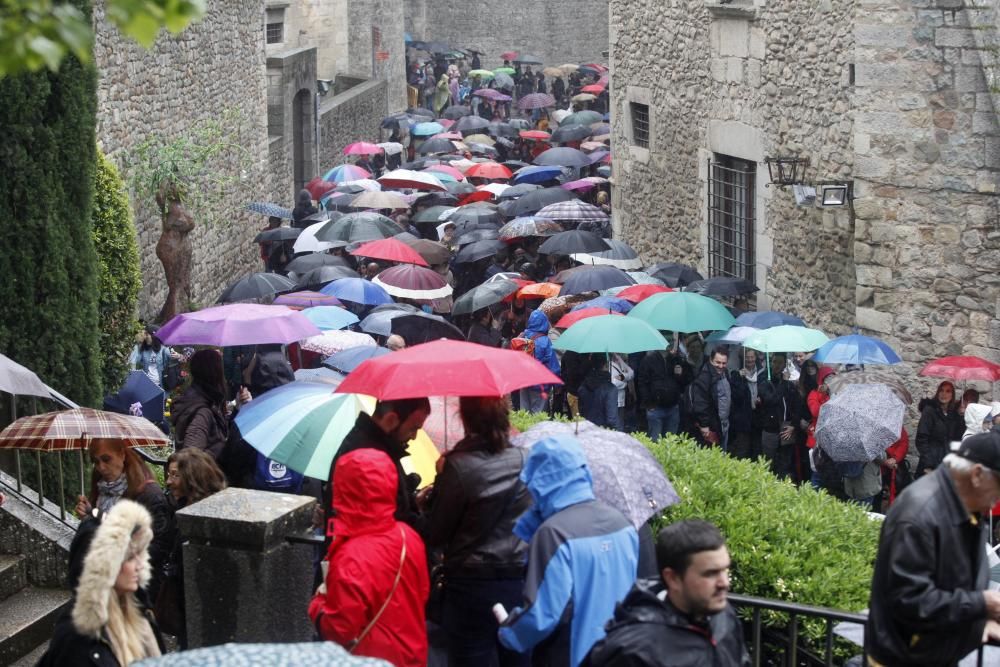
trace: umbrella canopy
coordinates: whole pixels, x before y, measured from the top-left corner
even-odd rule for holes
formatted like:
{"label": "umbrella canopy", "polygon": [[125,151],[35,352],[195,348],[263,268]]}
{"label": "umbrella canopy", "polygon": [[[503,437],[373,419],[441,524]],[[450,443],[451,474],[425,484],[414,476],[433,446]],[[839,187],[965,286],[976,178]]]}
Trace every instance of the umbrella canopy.
{"label": "umbrella canopy", "polygon": [[348,348],[363,346],[375,346],[375,341],[370,335],[358,332],[339,330],[331,330],[305,339],[300,342],[301,349],[316,352],[325,356],[329,356]]}
{"label": "umbrella canopy", "polygon": [[277,217],[289,220],[293,220],[292,210],[274,203],[268,202],[253,202],[246,205],[248,211],[271,217]]}
{"label": "umbrella canopy", "polygon": [[[233,643],[172,653],[144,661],[144,667],[205,667],[209,665],[240,665],[246,667],[271,667],[279,665],[295,665],[299,667],[385,667],[386,663],[379,659],[354,656],[337,644],[330,642],[304,642],[300,643]],[[328,468],[323,480],[330,474]]]}
{"label": "umbrella canopy", "polygon": [[313,288],[319,288],[333,281],[345,278],[355,278],[359,277],[358,273],[349,267],[336,265],[325,265],[310,270],[305,273],[298,276],[298,282],[295,288],[306,290]]}
{"label": "umbrella canopy", "polygon": [[683,264],[667,262],[669,263],[660,263],[647,267],[646,272],[655,278],[661,280],[668,286],[672,288],[676,288],[685,286],[695,281],[704,279],[694,268]]}
{"label": "umbrella canopy", "polygon": [[470,115],[472,113],[470,107],[463,105],[453,105],[446,108],[441,114],[443,118],[454,120],[457,120]]}
{"label": "umbrella canopy", "polygon": [[449,138],[439,137],[434,137],[427,140],[420,144],[416,151],[419,155],[445,154],[455,152],[455,146]]}
{"label": "umbrella canopy", "polygon": [[537,130],[523,130],[519,132],[519,137],[523,139],[534,140],[548,141],[551,136],[548,132]]}
{"label": "umbrella canopy", "polygon": [[590,110],[584,110],[573,113],[559,121],[559,127],[565,127],[575,125],[581,125],[588,126],[592,124],[601,122],[603,119],[603,115],[597,112]]}
{"label": "umbrella canopy", "polygon": [[476,164],[465,173],[466,177],[471,177],[489,179],[510,179],[513,173],[506,167],[495,162],[489,161]]}
{"label": "umbrella canopy", "polygon": [[431,300],[449,296],[453,291],[451,287],[440,274],[430,269],[409,264],[405,264],[384,270],[372,279],[372,283],[381,287],[390,295],[402,298]]}
{"label": "umbrella canopy", "polygon": [[365,305],[389,304],[393,302],[392,297],[381,287],[367,280],[359,278],[345,278],[334,281],[322,288],[321,293],[337,297],[339,300]]}
{"label": "umbrella canopy", "polygon": [[442,183],[430,173],[413,171],[404,169],[397,169],[386,174],[377,179],[380,184],[385,188],[398,188],[422,190],[435,190],[442,191],[446,189]]}
{"label": "umbrella canopy", "polygon": [[994,382],[1000,379],[1000,366],[976,356],[949,356],[930,362],[919,372],[921,376],[942,377],[960,381],[975,380]]}
{"label": "umbrella canopy", "polygon": [[[609,249],[609,245],[599,236],[591,232],[578,230],[571,230],[552,235],[543,243],[538,248],[539,253],[550,255],[569,255],[580,253],[602,252]],[[625,284],[632,284],[631,281]]]}
{"label": "umbrella canopy", "polygon": [[508,217],[531,215],[553,203],[575,199],[572,193],[559,187],[553,187],[535,190],[513,201],[501,204],[501,212]]}
{"label": "umbrella canopy", "polygon": [[345,375],[341,373],[325,367],[311,369],[299,369],[294,372],[294,377],[296,381],[309,382],[324,383],[328,385],[332,388],[338,386],[343,380]]}
{"label": "umbrella canopy", "polygon": [[302,233],[302,228],[290,227],[278,227],[276,228],[263,231],[257,234],[253,240],[257,243],[268,242],[277,242],[295,240]]}
{"label": "umbrella canopy", "polygon": [[862,335],[855,334],[835,338],[819,348],[814,356],[815,362],[831,364],[893,364],[898,363],[902,360],[889,345],[880,340]]}
{"label": "umbrella canopy", "polygon": [[748,312],[740,314],[736,319],[736,324],[740,326],[751,327],[758,329],[766,329],[778,326],[784,325],[805,326],[805,323],[798,317],[774,311],[761,311],[759,312]]}
{"label": "umbrella canopy", "polygon": [[821,331],[804,327],[789,325],[783,325],[759,331],[747,338],[742,345],[765,353],[786,352],[806,352],[816,350],[831,339]]}
{"label": "umbrella canopy", "polygon": [[349,268],[346,262],[343,258],[320,252],[316,252],[311,254],[301,256],[296,258],[286,266],[286,270],[291,274],[295,274],[295,276],[300,276],[322,266],[336,266]]}
{"label": "umbrella canopy", "polygon": [[100,439],[120,441],[127,446],[164,446],[169,444],[170,438],[150,421],[141,417],[85,408],[77,408],[70,410],[55,411],[20,418],[9,425],[0,432],[0,449],[30,449],[46,451],[85,449],[92,440]]}
{"label": "umbrella canopy", "polygon": [[318,306],[307,308],[301,311],[303,315],[319,328],[322,332],[338,330],[359,322],[359,318],[354,314],[341,307],[331,306]]}
{"label": "umbrella canopy", "polygon": [[367,191],[358,195],[351,203],[356,208],[381,209],[408,209],[410,205],[408,201],[402,196],[396,193],[389,191]]}
{"label": "umbrella canopy", "polygon": [[449,165],[439,164],[441,165],[432,165],[426,168],[426,171],[433,172],[436,177],[440,179],[442,175],[451,176],[456,181],[461,181],[465,179],[465,175],[457,169]]}
{"label": "umbrella canopy", "polygon": [[459,341],[465,341],[465,337],[459,329],[441,316],[420,312],[403,314],[390,320],[391,332],[401,336],[409,346],[417,345],[444,338]]}
{"label": "umbrella canopy", "polygon": [[535,157],[533,161],[535,165],[570,167],[581,167],[590,165],[591,161],[587,154],[577,149],[568,147],[556,147],[546,150]]}
{"label": "umbrella canopy", "polygon": [[470,314],[501,302],[508,296],[518,291],[518,284],[512,280],[502,280],[494,282],[486,283],[477,286],[465,293],[455,301],[452,310],[452,315],[459,315]]}
{"label": "umbrella canopy", "polygon": [[34,372],[0,353],[0,391],[16,395],[26,395],[43,397],[47,398],[51,396],[48,388]]}
{"label": "umbrella canopy", "polygon": [[613,296],[604,295],[577,304],[573,306],[572,310],[581,310],[587,308],[596,308],[605,310],[609,312],[614,312],[622,314],[627,314],[634,306],[630,301]]}
{"label": "umbrella canopy", "polygon": [[825,403],[819,413],[815,433],[817,443],[835,462],[865,462],[884,458],[885,450],[899,439],[906,410],[904,403],[885,385],[849,385]]}
{"label": "umbrella canopy", "polygon": [[520,388],[538,385],[561,384],[561,380],[531,356],[518,351],[498,349],[472,343],[444,340],[414,346],[381,358],[365,362],[349,375],[337,391],[361,393],[385,400],[434,396],[504,396]]}
{"label": "umbrella canopy", "polygon": [[497,89],[511,91],[515,86],[515,82],[508,72],[496,70],[494,80]]}
{"label": "umbrella canopy", "polygon": [[[561,222],[573,222],[577,223],[586,221],[605,222],[610,218],[604,211],[593,205],[577,199],[568,200],[548,205],[536,213],[536,217],[554,220]],[[584,252],[603,252],[609,250],[609,244],[605,244],[605,247],[594,251],[581,251]],[[629,250],[632,255],[636,254],[626,244],[620,245]],[[640,263],[633,268],[642,268]]]}
{"label": "umbrella canopy", "polygon": [[[497,239],[481,239],[463,246],[457,254],[454,260],[456,264],[466,264],[475,262],[492,256],[498,251],[506,248],[506,243]],[[497,233],[484,230],[484,233],[495,235]],[[473,235],[478,232],[472,232]]]}
{"label": "umbrella canopy", "polygon": [[131,371],[120,389],[114,394],[105,397],[103,403],[104,410],[124,415],[130,415],[142,417],[155,424],[160,424],[164,417],[164,404],[165,394],[162,388],[155,383],[143,371]]}
{"label": "umbrella canopy", "polygon": [[555,106],[556,102],[555,98],[551,95],[544,93],[532,93],[521,97],[518,101],[518,109],[527,110],[540,109]]}
{"label": "umbrella canopy", "polygon": [[633,285],[634,281],[624,272],[617,268],[609,266],[583,266],[567,271],[565,279],[560,290],[560,296],[564,296],[594,291],[600,291],[611,287]]}
{"label": "umbrella canopy", "polygon": [[[503,192],[499,197],[500,200],[511,200],[516,199],[534,191],[541,189],[540,185],[528,183],[522,183],[520,184],[512,185]],[[509,167],[509,162],[504,164]]]}
{"label": "umbrella canopy", "polygon": [[358,212],[348,214],[324,224],[315,234],[317,240],[330,242],[339,241],[354,243],[390,238],[402,230],[388,217],[372,212]]}
{"label": "umbrella canopy", "polygon": [[418,224],[434,223],[435,225],[439,223],[441,214],[447,211],[451,211],[454,207],[439,205],[435,205],[427,208],[416,214],[411,220],[414,224]]}
{"label": "umbrella canopy", "polygon": [[552,133],[550,140],[554,143],[563,143],[575,141],[580,141],[591,136],[593,132],[592,128],[587,125],[570,125],[565,127],[561,126]]}
{"label": "umbrella canopy", "polygon": [[498,198],[504,191],[510,187],[509,185],[501,183],[489,183],[477,187],[478,190],[490,193],[494,198]]}
{"label": "umbrella canopy", "polygon": [[[486,134],[480,133],[475,134],[470,134],[465,136],[463,142],[473,153],[479,152],[492,154],[496,152],[492,147],[497,143],[494,139]],[[485,150],[481,147],[486,146]]]}
{"label": "umbrella canopy", "polygon": [[462,133],[473,132],[489,127],[490,121],[478,116],[475,116],[466,114],[465,117],[460,118],[455,124],[452,129]]}
{"label": "umbrella canopy", "polygon": [[561,225],[554,221],[528,216],[524,216],[510,221],[499,230],[499,238],[510,241],[526,237],[539,236],[551,236],[564,231]]}
{"label": "umbrella canopy", "polygon": [[655,285],[647,284],[636,284],[638,285],[628,287],[617,293],[617,297],[628,301],[632,303],[637,304],[654,295],[660,293],[665,293],[673,291],[671,288]]}
{"label": "umbrella canopy", "polygon": [[322,177],[324,181],[336,183],[342,183],[370,178],[371,174],[367,170],[352,164],[343,164],[332,168]]}
{"label": "umbrella canopy", "polygon": [[622,512],[635,527],[642,527],[651,517],[661,514],[665,508],[680,502],[680,498],[652,453],[636,439],[626,434],[604,429],[586,421],[574,423],[541,422],[511,440],[518,447],[529,447],[543,439],[553,437],[572,437],[579,443],[584,453],[593,483],[593,491],[597,498]]}
{"label": "umbrella canopy", "polygon": [[572,102],[588,102],[592,101],[596,99],[596,95],[589,93],[579,93],[581,94],[574,95],[571,99]]}
{"label": "umbrella canopy", "polygon": [[407,244],[395,238],[388,238],[362,244],[350,253],[355,256],[417,265],[425,267],[429,265],[420,254]]}
{"label": "umbrella canopy", "polygon": [[317,307],[339,307],[341,304],[337,298],[319,292],[309,291],[301,291],[280,295],[276,298],[273,304],[286,306],[294,308],[305,309]]}
{"label": "umbrella canopy", "polygon": [[447,263],[451,256],[450,250],[441,243],[424,239],[418,239],[415,241],[407,241],[407,244],[423,258],[428,265],[435,265]]}
{"label": "umbrella canopy", "polygon": [[568,350],[580,353],[614,353],[629,354],[654,350],[666,350],[671,344],[654,328],[642,320],[612,315],[602,315],[582,319],[568,328],[553,344],[556,349]]}
{"label": "umbrella canopy", "polygon": [[328,357],[322,361],[323,366],[337,371],[346,375],[354,371],[360,364],[369,359],[377,358],[392,353],[389,349],[379,346],[362,345],[357,347],[347,348],[335,354]]}
{"label": "umbrella canopy", "polygon": [[637,305],[627,316],[642,319],[657,329],[684,333],[729,329],[736,321],[726,308],[713,299],[697,294],[682,292],[672,292],[653,295]]}
{"label": "umbrella canopy", "polygon": [[383,149],[376,144],[367,142],[355,142],[347,145],[343,150],[343,155],[374,155],[383,153]]}
{"label": "umbrella canopy", "polygon": [[621,317],[624,313],[613,312],[609,312],[607,308],[589,307],[578,310],[574,310],[561,317],[553,326],[562,329],[567,329],[578,322],[589,318],[605,316]]}
{"label": "umbrella canopy", "polygon": [[900,379],[893,375],[876,371],[860,371],[856,370],[838,373],[827,378],[826,382],[831,394],[835,394],[852,385],[872,385],[877,384],[886,386],[902,401],[908,405],[913,404],[913,398],[905,385]]}
{"label": "umbrella canopy", "polygon": [[759,291],[758,287],[751,282],[742,278],[727,276],[718,276],[710,278],[692,282],[686,286],[684,290],[710,296],[737,296],[749,294]]}
{"label": "umbrella canopy", "polygon": [[429,121],[416,124],[410,131],[411,134],[415,136],[431,136],[442,132],[446,129],[442,124],[435,122]]}
{"label": "umbrella canopy", "polygon": [[561,176],[563,172],[561,166],[529,166],[518,169],[514,177],[515,184],[538,184],[557,179]]}
{"label": "umbrella canopy", "polygon": [[285,306],[250,304],[232,304],[208,308],[195,312],[179,314],[158,330],[157,335],[164,344],[169,346],[186,345],[201,345],[219,347],[262,344],[287,344],[320,333],[318,328],[299,312]]}
{"label": "umbrella canopy", "polygon": [[232,303],[254,299],[258,299],[273,295],[279,292],[295,288],[295,283],[287,277],[274,273],[253,273],[228,286],[217,299],[216,303]]}
{"label": "umbrella canopy", "polygon": [[318,201],[326,194],[336,188],[336,183],[324,180],[318,177],[313,179],[306,184],[305,189],[308,190],[312,199]]}
{"label": "umbrella canopy", "polygon": [[502,137],[510,139],[517,138],[520,131],[509,123],[504,121],[494,120],[489,125],[487,128],[487,133],[495,137]]}
{"label": "umbrella canopy", "polygon": [[523,286],[518,290],[517,294],[518,298],[537,298],[546,299],[558,296],[562,285],[546,282],[541,283],[536,283]]}
{"label": "umbrella canopy", "polygon": [[495,208],[489,205],[477,206],[466,205],[456,210],[448,216],[448,220],[456,224],[456,234],[460,235],[464,231],[487,227],[498,230],[502,223],[502,218]]}
{"label": "umbrella canopy", "polygon": [[750,336],[760,331],[760,329],[747,326],[734,326],[726,331],[717,331],[713,333],[707,338],[707,342],[742,345]]}

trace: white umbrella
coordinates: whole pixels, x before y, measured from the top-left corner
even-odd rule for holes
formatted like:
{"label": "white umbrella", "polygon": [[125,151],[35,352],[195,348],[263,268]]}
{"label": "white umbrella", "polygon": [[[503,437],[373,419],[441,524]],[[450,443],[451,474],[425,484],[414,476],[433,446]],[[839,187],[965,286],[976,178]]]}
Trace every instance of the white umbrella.
{"label": "white umbrella", "polygon": [[477,189],[481,191],[485,191],[489,192],[496,197],[499,197],[501,193],[502,193],[510,187],[508,184],[493,183],[492,183],[478,187]]}
{"label": "white umbrella", "polygon": [[347,186],[352,185],[360,187],[367,191],[378,191],[382,190],[381,184],[374,180],[370,179],[359,179],[357,180],[344,182],[341,185]]}
{"label": "white umbrella", "polygon": [[29,395],[50,398],[49,389],[34,372],[0,353],[0,391],[16,395]]}
{"label": "white umbrella", "polygon": [[376,144],[383,150],[386,155],[392,155],[401,154],[403,150],[402,144],[394,142],[385,142]]}
{"label": "white umbrella", "polygon": [[293,252],[297,254],[299,253],[322,252],[337,247],[337,244],[318,240],[315,235],[319,228],[327,224],[327,221],[322,221],[305,228],[296,240],[293,246]]}

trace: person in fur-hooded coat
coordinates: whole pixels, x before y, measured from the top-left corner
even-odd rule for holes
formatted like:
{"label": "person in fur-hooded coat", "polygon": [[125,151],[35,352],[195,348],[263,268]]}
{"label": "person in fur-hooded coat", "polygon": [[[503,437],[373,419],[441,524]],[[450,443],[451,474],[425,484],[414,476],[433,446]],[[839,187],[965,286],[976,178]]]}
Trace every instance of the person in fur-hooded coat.
{"label": "person in fur-hooded coat", "polygon": [[98,513],[82,522],[70,548],[69,583],[74,590],[74,597],[69,608],[58,620],[49,646],[38,667],[125,667],[138,660],[161,655],[164,650],[162,639],[151,614],[146,607],[144,590],[150,581],[148,548],[153,536],[151,515],[143,506],[131,500],[122,499],[107,513]]}

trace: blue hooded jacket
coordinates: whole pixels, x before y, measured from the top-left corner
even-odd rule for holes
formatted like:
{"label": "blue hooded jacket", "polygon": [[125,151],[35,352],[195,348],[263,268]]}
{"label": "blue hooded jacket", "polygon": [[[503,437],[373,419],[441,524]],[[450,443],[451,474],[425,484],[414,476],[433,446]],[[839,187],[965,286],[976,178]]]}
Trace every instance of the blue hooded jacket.
{"label": "blue hooded jacket", "polygon": [[636,530],[620,512],[595,499],[590,471],[580,444],[571,435],[559,435],[543,439],[534,445],[520,474],[535,503],[517,522],[513,533],[529,543],[528,567],[524,590],[524,606],[513,610],[509,619],[499,630],[499,639],[506,647],[519,652],[547,652],[547,664],[576,666],[581,663],[595,642],[604,637],[604,624],[613,617],[615,605],[625,597],[635,580],[638,560],[638,536]]}
{"label": "blue hooded jacket", "polygon": [[523,337],[535,340],[534,357],[556,375],[560,374],[560,365],[551,341],[548,337],[550,323],[545,313],[540,310],[535,310],[530,315]]}

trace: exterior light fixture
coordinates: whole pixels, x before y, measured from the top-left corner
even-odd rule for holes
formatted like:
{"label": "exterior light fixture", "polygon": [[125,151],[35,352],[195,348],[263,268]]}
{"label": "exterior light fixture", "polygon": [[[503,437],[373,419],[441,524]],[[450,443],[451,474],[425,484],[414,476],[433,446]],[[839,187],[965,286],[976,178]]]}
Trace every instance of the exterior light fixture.
{"label": "exterior light fixture", "polygon": [[330,91],[332,87],[333,81],[329,79],[317,79],[317,91],[320,96],[324,96]]}
{"label": "exterior light fixture", "polygon": [[841,207],[849,205],[852,195],[852,182],[826,182],[817,184],[818,194],[816,201],[816,205],[823,208],[832,207]]}
{"label": "exterior light fixture", "polygon": [[783,187],[803,184],[804,180],[805,167],[809,164],[808,158],[786,156],[784,157],[773,157],[765,158],[770,178],[770,185]]}

